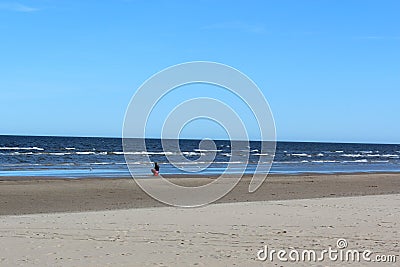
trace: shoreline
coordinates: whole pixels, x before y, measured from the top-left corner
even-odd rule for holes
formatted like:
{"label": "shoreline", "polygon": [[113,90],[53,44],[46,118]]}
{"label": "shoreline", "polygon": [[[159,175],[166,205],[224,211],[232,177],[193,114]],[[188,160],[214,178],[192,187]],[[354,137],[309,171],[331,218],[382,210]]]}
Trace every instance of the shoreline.
{"label": "shoreline", "polygon": [[[56,176],[32,176],[17,175],[13,176],[0,176],[0,182],[5,181],[18,181],[51,180],[57,181],[64,180],[95,180],[99,179],[104,180],[117,180],[124,179],[122,180],[135,179],[157,179],[153,175],[143,176],[138,177],[115,175],[117,176],[110,176],[92,175],[72,177]],[[268,173],[266,180],[270,177],[285,177],[308,176],[333,176],[338,175],[342,176],[357,175],[383,175],[400,174],[400,169],[399,171],[375,171],[339,172],[307,172],[285,173]],[[170,179],[210,179],[214,179],[220,176],[216,174],[165,174],[161,174],[163,178]],[[242,179],[250,178],[254,174],[246,174],[248,173],[242,175]],[[237,177],[237,174],[227,174],[233,177]]]}
{"label": "shoreline", "polygon": [[[44,213],[75,212],[109,210],[161,207],[167,206],[153,199],[143,192],[132,178],[107,179],[103,178],[77,179],[43,179],[43,177],[37,177],[33,179],[17,179],[0,181],[0,215],[11,215]],[[215,203],[255,202],[260,201],[300,199],[307,199],[333,197],[346,197],[372,195],[400,194],[400,173],[361,174],[339,174],[319,175],[315,174],[299,175],[269,175],[260,188],[254,193],[248,193],[248,187],[251,176],[245,176],[232,191]],[[183,177],[177,178],[172,176],[168,178],[171,182],[185,186],[200,186],[213,181],[216,177],[187,178]]]}

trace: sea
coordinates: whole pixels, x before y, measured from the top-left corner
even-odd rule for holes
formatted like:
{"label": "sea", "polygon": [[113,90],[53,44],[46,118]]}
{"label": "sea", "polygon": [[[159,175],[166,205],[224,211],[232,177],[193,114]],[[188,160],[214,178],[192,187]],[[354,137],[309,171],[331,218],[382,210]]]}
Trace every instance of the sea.
{"label": "sea", "polygon": [[[130,177],[131,173],[128,169],[125,159],[121,138],[75,137],[25,136],[18,136],[0,135],[0,177],[19,176],[33,176],[63,178],[83,178],[98,177],[111,178]],[[400,144],[327,143],[311,142],[277,142],[275,155],[270,172],[277,174],[325,173],[357,173],[400,172]],[[179,140],[180,151],[163,149],[161,139],[146,139],[146,149],[136,149],[134,144],[129,157],[132,162],[131,169],[137,176],[152,177],[149,167],[145,164],[149,159],[153,162],[158,162],[161,174],[180,175],[192,174],[201,175],[218,175],[226,171],[234,173],[236,168],[226,169],[232,155],[231,142],[227,140],[214,140],[216,149],[210,151],[199,149],[200,140]],[[245,166],[245,173],[253,173],[259,163],[261,148],[261,141],[250,141],[248,147],[247,156],[242,160],[230,163],[239,166]],[[197,165],[202,163],[197,159],[208,153],[214,153],[212,162],[197,172],[193,172]],[[171,163],[167,156],[176,154],[184,155],[186,169],[178,167],[180,162]]]}

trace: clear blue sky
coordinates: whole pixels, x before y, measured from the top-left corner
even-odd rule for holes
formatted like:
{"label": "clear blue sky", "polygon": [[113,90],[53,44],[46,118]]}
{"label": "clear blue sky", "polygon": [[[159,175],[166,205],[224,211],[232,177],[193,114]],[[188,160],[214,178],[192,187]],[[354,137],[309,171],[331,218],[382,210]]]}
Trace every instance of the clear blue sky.
{"label": "clear blue sky", "polygon": [[[0,134],[98,136],[120,136],[125,110],[133,93],[147,78],[164,68],[178,63],[196,60],[215,61],[233,66],[251,77],[263,91],[273,111],[279,140],[400,143],[399,103],[400,99],[400,0],[354,1],[294,1],[124,1],[22,0],[16,1],[0,1]],[[216,126],[195,131],[185,130],[182,137],[214,136],[220,136]],[[157,136],[157,128],[149,133]]]}

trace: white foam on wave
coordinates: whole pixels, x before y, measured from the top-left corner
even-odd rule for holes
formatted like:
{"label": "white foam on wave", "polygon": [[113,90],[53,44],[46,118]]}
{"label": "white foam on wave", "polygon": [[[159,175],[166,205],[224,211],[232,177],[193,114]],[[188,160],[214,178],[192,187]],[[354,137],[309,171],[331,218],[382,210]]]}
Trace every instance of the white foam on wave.
{"label": "white foam on wave", "polygon": [[189,161],[185,162],[175,162],[172,164],[177,165],[198,165],[203,164],[201,165],[215,163],[217,162],[213,162],[201,161],[202,162],[198,161]]}
{"label": "white foam on wave", "polygon": [[219,150],[217,149],[213,150],[199,149],[194,149],[194,151],[201,152],[220,152],[223,150]]}
{"label": "white foam on wave", "polygon": [[297,161],[275,161],[272,163],[277,164],[297,164],[301,162]]}
{"label": "white foam on wave", "polygon": [[370,154],[374,152],[372,151],[357,151],[357,152],[365,154]]}
{"label": "white foam on wave", "polygon": [[329,151],[323,151],[321,152],[329,154],[336,153],[342,153],[345,151],[341,150],[331,151],[333,150]]}
{"label": "white foam on wave", "polygon": [[91,151],[82,151],[80,152],[76,152],[77,155],[90,155],[97,154],[95,152]]}
{"label": "white foam on wave", "polygon": [[178,162],[173,164],[180,165],[193,165],[216,164],[242,164],[246,165],[248,163],[245,161],[216,161],[212,162],[202,161],[203,162],[195,161],[190,161],[186,162]]}
{"label": "white foam on wave", "polygon": [[10,153],[5,154],[7,155],[41,155],[42,153],[26,152],[14,152]]}
{"label": "white foam on wave", "polygon": [[310,162],[317,163],[336,163],[339,161],[331,160],[314,160]]}
{"label": "white foam on wave", "polygon": [[195,156],[204,155],[204,153],[194,152],[182,152],[183,155],[188,156]]}
{"label": "white foam on wave", "polygon": [[43,148],[38,147],[34,146],[36,147],[0,147],[0,150],[35,150],[42,151],[45,149]]}
{"label": "white foam on wave", "polygon": [[119,155],[173,155],[177,153],[172,152],[153,152],[141,151],[139,152],[112,152],[112,154]]}
{"label": "white foam on wave", "polygon": [[173,155],[177,153],[172,152],[147,152],[147,154],[152,155]]}
{"label": "white foam on wave", "polygon": [[380,157],[390,158],[394,158],[398,159],[400,156],[395,154],[385,154]]}
{"label": "white foam on wave", "polygon": [[75,150],[75,148],[71,147],[66,147],[65,150]]}
{"label": "white foam on wave", "polygon": [[246,164],[246,162],[240,161],[231,161],[227,162],[214,162],[212,163],[219,164],[229,164],[227,163],[232,164]]}
{"label": "white foam on wave", "polygon": [[[141,165],[146,163],[147,162],[142,162],[136,161],[134,162],[120,163],[114,163],[117,165],[123,165],[121,164],[127,165],[125,164],[131,165],[138,164],[136,165]],[[162,163],[158,163],[159,165]]]}
{"label": "white foam on wave", "polygon": [[299,157],[311,157],[311,155],[304,153],[293,153],[288,155]]}
{"label": "white foam on wave", "polygon": [[125,155],[123,154],[132,155],[130,154],[135,155],[136,155],[136,152],[112,152],[112,154],[119,155]]}
{"label": "white foam on wave", "polygon": [[16,164],[3,164],[0,166],[5,167],[13,167],[28,166],[42,166],[45,164],[33,163],[18,163]]}
{"label": "white foam on wave", "polygon": [[346,161],[342,161],[345,163],[368,163],[368,160],[366,159],[362,159],[360,160]]}
{"label": "white foam on wave", "polygon": [[369,161],[367,159],[363,159],[361,160],[356,160],[353,162],[360,163],[366,163]]}
{"label": "white foam on wave", "polygon": [[378,154],[344,154],[340,156],[345,157],[357,158],[368,157],[374,157],[378,158],[380,157],[387,158],[391,158],[395,159],[400,158],[400,156],[395,154],[382,154],[384,155]]}
{"label": "white foam on wave", "polygon": [[365,155],[359,154],[343,154],[340,156],[345,157],[351,157],[356,158],[361,157],[365,157]]}
{"label": "white foam on wave", "polygon": [[70,155],[72,153],[65,152],[67,153],[59,152],[51,152],[47,154],[51,155],[58,156]]}
{"label": "white foam on wave", "polygon": [[251,155],[255,156],[267,156],[270,154],[266,153],[256,153]]}

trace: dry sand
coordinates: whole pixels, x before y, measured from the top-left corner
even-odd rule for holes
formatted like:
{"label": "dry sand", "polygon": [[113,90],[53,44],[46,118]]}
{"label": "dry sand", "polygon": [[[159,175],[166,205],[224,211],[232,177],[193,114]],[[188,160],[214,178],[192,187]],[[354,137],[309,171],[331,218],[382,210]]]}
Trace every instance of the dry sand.
{"label": "dry sand", "polygon": [[[0,227],[0,266],[28,265],[47,266],[285,266],[289,265],[276,259],[272,262],[261,262],[256,259],[258,251],[266,245],[271,249],[298,249],[314,249],[318,251],[331,247],[335,250],[337,238],[345,238],[352,249],[373,251],[372,258],[379,254],[397,256],[397,263],[369,263],[368,266],[397,266],[400,259],[399,231],[400,227],[400,174],[354,174],[350,175],[323,175],[273,176],[254,194],[247,193],[248,178],[218,203],[201,208],[189,209],[165,207],[143,194],[133,181],[128,179],[105,180],[99,179],[65,180],[0,181],[0,200],[1,206]],[[343,266],[344,262],[332,262],[327,259],[323,262],[304,262],[291,265],[314,266]],[[181,183],[192,185],[204,183],[205,179],[181,179]],[[363,266],[368,263],[361,261],[350,266]]]}
{"label": "dry sand", "polygon": [[[335,250],[337,238],[346,238],[349,249],[362,251],[367,249],[372,251],[371,260],[379,254],[396,256],[400,260],[399,251],[400,195],[389,195],[278,201],[216,204],[205,207],[193,209],[174,208],[170,207],[74,213],[41,214],[0,217],[0,265],[9,266],[15,265],[60,266],[273,266],[289,265],[278,260],[261,262],[256,259],[258,250],[268,245],[270,249],[296,249],[300,251],[304,249],[313,249],[317,251],[331,247]],[[295,265],[308,266],[341,266],[346,264],[342,262],[331,262],[327,259],[323,262],[302,262]],[[386,264],[379,264],[375,262],[368,266],[397,266],[398,263]],[[365,266],[367,262],[361,261],[350,266]]]}

